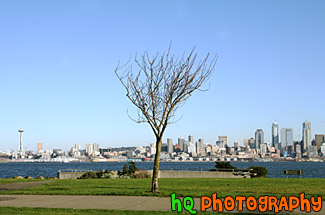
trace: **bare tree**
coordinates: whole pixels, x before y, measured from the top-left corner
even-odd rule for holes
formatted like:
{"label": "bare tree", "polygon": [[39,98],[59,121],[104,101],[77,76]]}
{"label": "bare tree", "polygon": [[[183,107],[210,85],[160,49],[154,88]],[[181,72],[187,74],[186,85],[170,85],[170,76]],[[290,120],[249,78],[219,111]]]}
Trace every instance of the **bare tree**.
{"label": "bare tree", "polygon": [[[126,90],[126,95],[137,108],[138,116],[136,119],[129,117],[134,121],[138,123],[148,123],[152,129],[156,138],[156,151],[152,179],[152,192],[159,192],[158,185],[159,159],[160,161],[161,146],[163,135],[168,125],[176,122],[175,113],[186,101],[192,94],[196,90],[201,90],[202,85],[209,79],[214,70],[217,59],[217,55],[214,56],[210,62],[208,62],[209,54],[202,60],[196,63],[197,53],[194,53],[195,48],[185,57],[177,57],[174,55],[170,55],[170,45],[168,51],[160,55],[159,53],[152,57],[146,52],[140,57],[135,56],[134,64],[130,63],[131,59],[122,66],[118,65],[115,71],[115,73],[125,88]],[[136,72],[133,71],[133,67],[137,68]]]}

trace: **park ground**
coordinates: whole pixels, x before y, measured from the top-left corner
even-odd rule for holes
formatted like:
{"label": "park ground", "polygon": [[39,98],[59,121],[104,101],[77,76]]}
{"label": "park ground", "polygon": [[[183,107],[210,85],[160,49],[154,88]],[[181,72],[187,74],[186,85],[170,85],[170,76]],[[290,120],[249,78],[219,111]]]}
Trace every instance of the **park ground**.
{"label": "park ground", "polygon": [[[72,180],[60,180],[48,181],[44,180],[4,179],[0,179],[0,196],[9,196],[34,195],[43,196],[49,195],[96,196],[123,196],[170,197],[171,193],[176,193],[178,197],[182,197],[189,196],[198,198],[202,196],[210,196],[216,192],[219,198],[230,196],[251,196],[258,197],[264,195],[271,195],[279,197],[284,196],[299,196],[300,193],[305,193],[307,198],[315,196],[322,196],[324,201],[325,191],[325,179],[290,179],[254,178],[252,179],[160,179],[159,182],[160,193],[154,194],[150,192],[151,179],[94,179]],[[0,214],[176,214],[176,212],[164,211],[155,211],[119,210],[79,209],[49,208],[40,208],[34,209],[19,207],[0,207]],[[29,183],[39,183],[38,186],[27,186]],[[25,188],[20,184],[27,184]],[[169,206],[166,210],[171,210]]]}

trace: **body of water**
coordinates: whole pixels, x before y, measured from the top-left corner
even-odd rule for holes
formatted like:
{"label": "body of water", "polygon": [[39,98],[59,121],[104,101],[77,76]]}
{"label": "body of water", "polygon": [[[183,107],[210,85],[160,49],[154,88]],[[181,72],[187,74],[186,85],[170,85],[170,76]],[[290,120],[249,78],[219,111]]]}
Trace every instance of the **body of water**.
{"label": "body of water", "polygon": [[[58,170],[65,169],[83,169],[96,171],[106,169],[116,171],[122,170],[122,169],[126,162],[108,162],[106,163],[0,163],[0,178],[11,178],[15,176],[29,176],[36,177],[40,176],[47,177],[56,177]],[[286,178],[287,176],[283,174],[283,170],[288,169],[300,169],[304,170],[304,176],[289,176],[290,178],[294,177],[301,178],[299,177],[308,178],[325,178],[325,162],[231,162],[232,165],[240,169],[245,169],[251,166],[262,166],[267,168],[268,172],[267,178]],[[201,171],[206,171],[215,167],[215,162],[160,162],[160,170],[176,170]],[[136,165],[139,169],[153,169],[153,162],[137,162]]]}

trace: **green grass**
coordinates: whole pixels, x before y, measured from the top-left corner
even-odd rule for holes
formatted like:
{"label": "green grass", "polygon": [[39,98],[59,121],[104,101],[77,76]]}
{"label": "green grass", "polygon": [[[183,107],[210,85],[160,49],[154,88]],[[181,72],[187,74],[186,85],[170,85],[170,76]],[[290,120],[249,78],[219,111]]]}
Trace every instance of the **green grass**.
{"label": "green grass", "polygon": [[[163,196],[170,197],[170,194],[175,192],[178,196],[185,196],[200,197],[204,195],[210,195],[213,193],[217,193],[219,197],[244,195],[242,196],[253,196],[258,197],[262,195],[275,195],[276,197],[293,195],[297,196],[304,191],[306,197],[317,196],[321,196],[325,197],[325,179],[286,179],[264,178],[242,179],[186,179],[159,179],[159,185],[160,193],[154,194],[150,192],[151,184],[151,179],[95,179],[73,180],[59,180],[36,187],[13,191],[1,191],[0,194],[13,194],[66,195],[115,195],[138,196]],[[8,179],[0,179],[0,183],[4,183],[2,182]]]}
{"label": "green grass", "polygon": [[40,179],[0,179],[0,184],[16,183],[17,182],[24,182],[39,181],[43,181],[48,179],[42,179],[44,180]]}

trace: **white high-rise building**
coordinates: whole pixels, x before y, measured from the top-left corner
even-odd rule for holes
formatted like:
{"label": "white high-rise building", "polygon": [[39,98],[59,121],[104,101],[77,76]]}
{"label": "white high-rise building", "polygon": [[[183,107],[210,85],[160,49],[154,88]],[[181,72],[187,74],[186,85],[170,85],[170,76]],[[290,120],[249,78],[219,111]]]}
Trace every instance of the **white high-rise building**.
{"label": "white high-rise building", "polygon": [[311,123],[306,120],[303,124],[302,134],[303,146],[303,152],[306,152],[309,146],[311,146],[312,142],[311,129]]}
{"label": "white high-rise building", "polygon": [[204,140],[203,139],[199,139],[196,143],[196,151],[198,155],[202,155],[204,153],[205,149],[204,144]]}
{"label": "white high-rise building", "polygon": [[86,153],[89,155],[93,154],[98,155],[99,153],[99,145],[96,143],[88,143],[90,144],[86,144]]}
{"label": "white high-rise building", "polygon": [[261,144],[260,145],[260,152],[263,157],[267,152],[267,144],[263,143]]}
{"label": "white high-rise building", "polygon": [[167,149],[168,153],[168,154],[172,154],[173,152],[173,143],[172,139],[168,138],[167,139],[167,145],[168,151]]}
{"label": "white high-rise building", "polygon": [[156,148],[154,143],[150,143],[150,148],[148,149],[150,149],[149,153],[151,154],[155,154],[156,152]]}
{"label": "white high-rise building", "polygon": [[75,149],[76,151],[80,151],[80,147],[81,149],[80,144],[75,144]]}
{"label": "white high-rise building", "polygon": [[196,148],[194,143],[190,142],[188,142],[188,146],[187,151],[188,153],[192,153],[196,152]]}
{"label": "white high-rise building", "polygon": [[293,132],[292,128],[282,128],[281,131],[281,146],[284,151],[287,151],[287,147],[289,146],[293,146]]}

